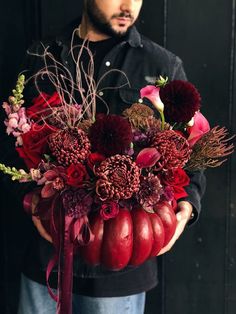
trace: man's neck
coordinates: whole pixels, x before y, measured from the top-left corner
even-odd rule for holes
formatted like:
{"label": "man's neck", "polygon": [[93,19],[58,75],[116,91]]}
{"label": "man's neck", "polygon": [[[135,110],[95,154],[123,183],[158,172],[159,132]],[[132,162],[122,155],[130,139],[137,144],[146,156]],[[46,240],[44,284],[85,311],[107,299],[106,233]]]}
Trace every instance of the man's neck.
{"label": "man's neck", "polygon": [[79,34],[80,38],[85,39],[89,39],[87,40],[95,42],[97,41],[101,41],[109,38],[111,37],[107,35],[99,32],[92,26],[88,19],[84,14],[79,28]]}

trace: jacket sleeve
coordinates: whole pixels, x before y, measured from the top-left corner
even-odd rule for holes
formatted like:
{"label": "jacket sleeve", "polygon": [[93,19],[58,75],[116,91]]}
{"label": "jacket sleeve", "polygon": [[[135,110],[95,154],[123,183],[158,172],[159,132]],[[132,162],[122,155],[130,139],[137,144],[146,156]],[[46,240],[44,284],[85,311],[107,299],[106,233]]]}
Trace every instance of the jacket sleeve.
{"label": "jacket sleeve", "polygon": [[[190,220],[188,224],[189,225],[191,225],[197,221],[201,210],[201,198],[203,197],[206,187],[206,178],[204,172],[204,170],[199,170],[195,171],[188,171],[187,173],[190,179],[190,183],[185,189],[188,195],[187,197],[179,199],[179,201],[187,201],[192,204],[193,208],[193,216]],[[184,70],[182,61],[179,57],[175,57],[175,59],[173,62],[173,66],[172,79],[187,80],[187,78]]]}

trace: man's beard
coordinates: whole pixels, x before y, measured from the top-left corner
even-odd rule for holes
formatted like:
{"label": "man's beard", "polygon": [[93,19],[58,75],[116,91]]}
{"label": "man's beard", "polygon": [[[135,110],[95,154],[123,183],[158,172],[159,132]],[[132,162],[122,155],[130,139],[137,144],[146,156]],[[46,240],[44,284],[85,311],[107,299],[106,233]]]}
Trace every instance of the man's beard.
{"label": "man's beard", "polygon": [[[116,37],[120,38],[126,35],[128,31],[131,26],[125,31],[124,32],[120,32],[113,29],[112,26],[98,7],[94,0],[88,0],[87,3],[87,12],[86,12],[90,22],[96,30],[103,34],[105,34],[111,37]],[[119,17],[123,17],[128,15],[127,14],[120,14]],[[130,17],[131,21],[134,18]]]}

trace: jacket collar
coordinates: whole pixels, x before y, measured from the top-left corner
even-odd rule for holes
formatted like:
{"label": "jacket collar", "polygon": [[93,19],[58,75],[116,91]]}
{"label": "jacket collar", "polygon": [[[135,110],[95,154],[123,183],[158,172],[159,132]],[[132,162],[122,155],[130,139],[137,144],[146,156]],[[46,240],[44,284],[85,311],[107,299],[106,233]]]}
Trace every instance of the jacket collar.
{"label": "jacket collar", "polygon": [[128,32],[124,39],[124,41],[128,42],[131,47],[142,47],[141,36],[136,27],[134,26],[132,26]]}

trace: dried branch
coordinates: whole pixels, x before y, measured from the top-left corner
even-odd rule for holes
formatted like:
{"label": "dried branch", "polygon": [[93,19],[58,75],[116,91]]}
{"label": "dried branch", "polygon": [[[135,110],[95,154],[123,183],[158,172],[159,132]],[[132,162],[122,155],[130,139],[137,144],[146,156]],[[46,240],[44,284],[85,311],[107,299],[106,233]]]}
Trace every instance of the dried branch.
{"label": "dried branch", "polygon": [[192,153],[190,159],[185,168],[188,170],[204,169],[208,167],[214,168],[220,166],[228,159],[224,157],[226,157],[233,153],[234,149],[234,145],[232,142],[233,139],[235,139],[235,135],[228,138],[229,133],[227,129],[223,127],[216,126],[207,133],[194,145]]}

